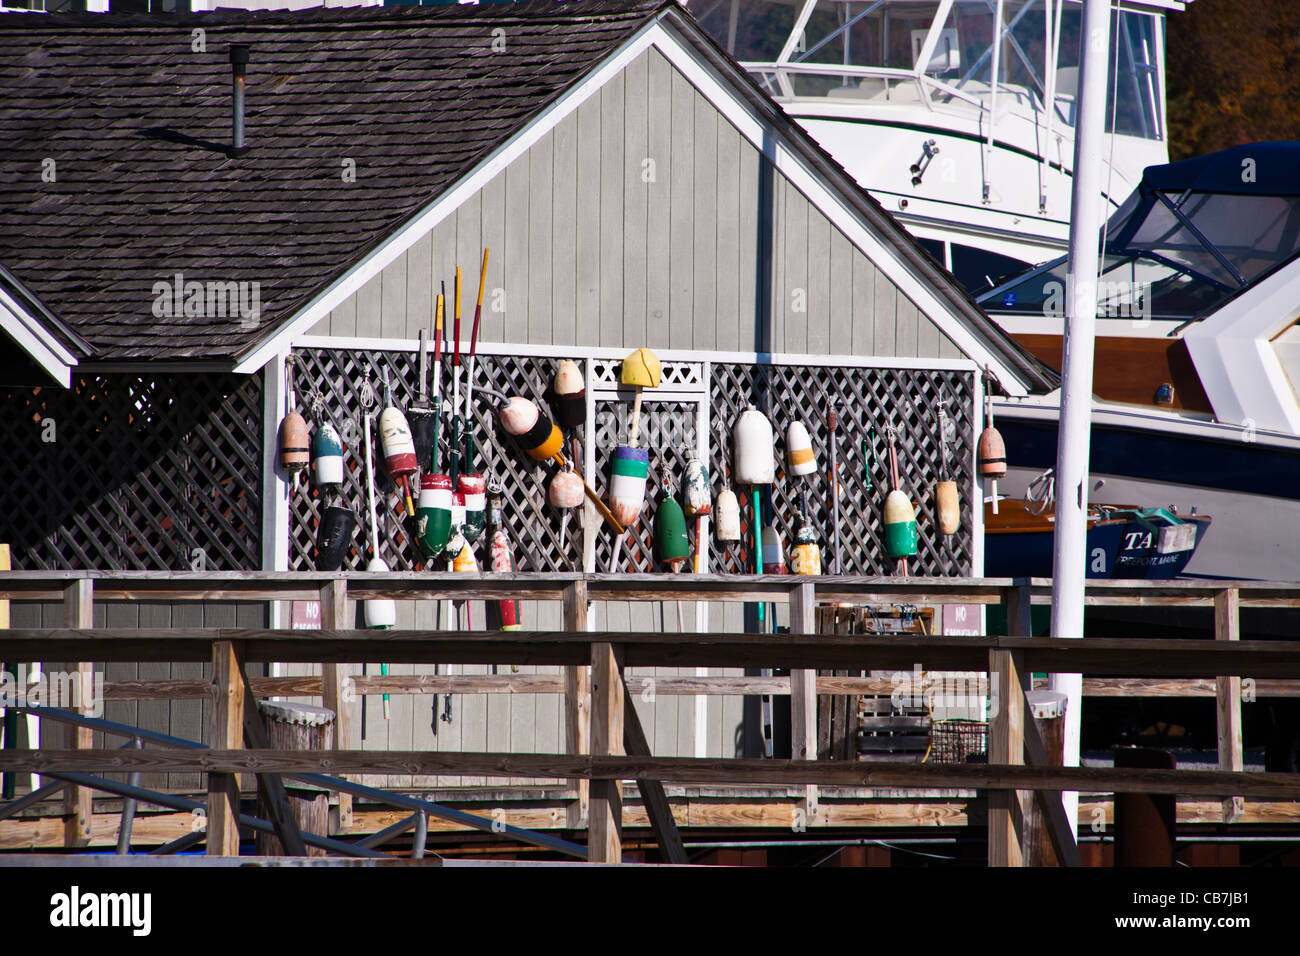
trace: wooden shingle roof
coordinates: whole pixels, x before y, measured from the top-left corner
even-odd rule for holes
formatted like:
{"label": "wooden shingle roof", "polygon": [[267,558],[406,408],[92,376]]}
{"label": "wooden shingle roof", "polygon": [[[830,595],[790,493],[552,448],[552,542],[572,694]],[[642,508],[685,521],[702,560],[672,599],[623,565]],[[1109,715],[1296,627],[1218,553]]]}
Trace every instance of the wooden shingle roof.
{"label": "wooden shingle roof", "polygon": [[[54,332],[69,349],[88,344],[96,360],[201,359],[228,361],[255,343],[512,135],[664,8],[665,0],[585,3],[329,9],[293,12],[220,12],[176,17],[0,14],[0,260],[0,265],[65,325]],[[188,281],[259,282],[261,313],[255,326],[236,317],[158,316],[154,287],[179,273]],[[231,45],[248,44],[247,155],[231,158]],[[346,161],[355,162],[355,183],[344,182]]]}

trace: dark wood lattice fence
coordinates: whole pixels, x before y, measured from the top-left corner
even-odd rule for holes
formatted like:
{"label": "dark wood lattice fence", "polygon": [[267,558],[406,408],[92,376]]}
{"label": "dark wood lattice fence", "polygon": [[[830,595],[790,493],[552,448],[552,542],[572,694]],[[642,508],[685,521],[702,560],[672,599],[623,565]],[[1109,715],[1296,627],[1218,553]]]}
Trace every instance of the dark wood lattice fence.
{"label": "dark wood lattice fence", "polygon": [[[833,407],[838,415],[837,448],[841,485],[841,574],[890,575],[895,569],[884,548],[883,505],[890,488],[887,426],[893,424],[901,484],[918,508],[919,549],[910,563],[911,574],[940,576],[972,573],[970,494],[973,441],[971,414],[973,375],[965,372],[817,366],[713,364],[711,389],[713,429],[711,472],[715,496],[722,489],[724,456],[731,456],[731,426],[746,406],[751,403],[768,415],[777,433],[778,462],[785,462],[784,427],[796,417],[808,428],[819,468],[816,474],[788,480],[779,466],[775,485],[762,490],[764,517],[774,523],[789,558],[803,492],[807,492],[809,517],[821,535],[824,571],[830,571],[832,514],[829,443],[825,414]],[[933,512],[933,489],[939,478],[938,409],[941,399],[955,426],[955,440],[948,446],[949,475],[961,491],[961,527],[953,536],[938,535]],[[751,495],[732,485],[741,499],[742,541],[728,549],[713,551],[713,569],[729,573],[754,572]]]}
{"label": "dark wood lattice fence", "polygon": [[76,378],[69,389],[46,387],[0,390],[0,438],[8,452],[0,460],[0,540],[10,542],[14,569],[89,570],[237,570],[261,568],[262,381],[260,375],[200,374],[149,376],[114,374]]}
{"label": "dark wood lattice fence", "polygon": [[[894,423],[903,486],[919,506],[920,552],[910,565],[914,574],[951,575],[971,573],[971,504],[969,497],[974,438],[971,405],[974,376],[971,372],[813,366],[712,364],[708,395],[712,425],[708,453],[715,494],[723,487],[723,456],[731,454],[730,426],[749,402],[766,411],[776,424],[778,456],[784,456],[784,426],[796,415],[808,425],[820,472],[794,483],[780,473],[764,503],[790,553],[801,493],[806,485],[811,520],[820,530],[828,570],[830,553],[829,447],[824,413],[833,402],[839,414],[843,574],[889,574],[895,565],[885,557],[880,514],[889,488],[886,424]],[[397,404],[405,408],[416,393],[418,366],[414,353],[307,349],[296,352],[295,390],[304,410],[315,393],[323,400],[323,413],[344,433],[347,465],[341,503],[355,512],[360,523],[344,569],[364,569],[368,536],[364,473],[361,468],[361,393],[367,382],[379,393],[382,371],[387,368]],[[478,468],[504,482],[507,517],[520,571],[582,570],[581,511],[571,517],[564,549],[560,547],[561,515],[546,503],[547,484],[556,467],[528,459],[496,423],[488,403],[480,402],[472,424],[480,453]],[[648,395],[643,408],[640,443],[652,451],[645,511],[637,530],[625,541],[619,568],[626,571],[660,570],[652,560],[652,527],[663,482],[677,489],[697,446],[696,406],[690,401],[658,400]],[[479,355],[476,382],[505,393],[524,395],[547,407],[555,360],[515,356]],[[396,486],[379,464],[376,471],[381,556],[395,571],[421,567]],[[932,511],[933,487],[939,477],[938,408],[941,400],[955,424],[955,439],[949,444],[949,476],[962,490],[962,528],[948,539],[936,534]],[[303,476],[293,490],[289,567],[314,568],[316,526],[323,504],[320,493]],[[595,398],[595,489],[605,494],[611,451],[627,438],[628,401]],[[726,549],[711,545],[711,570],[733,573],[753,572],[749,499],[743,488],[741,493],[743,541]],[[595,569],[609,570],[614,548],[612,536],[602,527],[596,541]],[[444,395],[450,395],[450,369],[443,380]]]}

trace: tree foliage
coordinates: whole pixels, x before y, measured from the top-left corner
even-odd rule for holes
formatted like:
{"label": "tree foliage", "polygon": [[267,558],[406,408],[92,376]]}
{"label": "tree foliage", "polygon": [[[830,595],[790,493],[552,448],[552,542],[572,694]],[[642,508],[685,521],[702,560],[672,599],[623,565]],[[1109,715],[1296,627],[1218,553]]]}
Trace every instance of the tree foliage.
{"label": "tree foliage", "polygon": [[1167,20],[1167,68],[1169,151],[1173,161],[1250,142],[1300,139],[1300,2],[1296,0],[1194,0],[1183,13],[1171,13]]}

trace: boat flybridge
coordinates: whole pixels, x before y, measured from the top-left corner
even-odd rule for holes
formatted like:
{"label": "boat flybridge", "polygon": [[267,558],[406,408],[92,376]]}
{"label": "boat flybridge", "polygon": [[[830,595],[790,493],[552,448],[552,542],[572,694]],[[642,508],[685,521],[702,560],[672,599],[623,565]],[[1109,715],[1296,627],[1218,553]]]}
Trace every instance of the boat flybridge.
{"label": "boat flybridge", "polygon": [[[1001,277],[1062,254],[1068,239],[1082,3],[1073,0],[687,0],[692,14],[848,171],[972,291],[985,291]],[[1186,6],[1177,0],[1127,0],[1115,2],[1105,180],[1112,210],[1135,188],[1145,167],[1167,162],[1164,83],[1164,14]]]}

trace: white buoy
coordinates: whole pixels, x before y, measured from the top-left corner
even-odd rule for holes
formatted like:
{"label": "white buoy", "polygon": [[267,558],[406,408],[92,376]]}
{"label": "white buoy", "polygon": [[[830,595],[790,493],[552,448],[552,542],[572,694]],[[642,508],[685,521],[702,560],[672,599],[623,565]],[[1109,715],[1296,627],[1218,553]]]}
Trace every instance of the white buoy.
{"label": "white buoy", "polygon": [[789,473],[795,476],[804,476],[812,474],[817,470],[817,464],[808,430],[801,421],[792,421],[787,428],[786,437],[786,460]]}
{"label": "white buoy", "polygon": [[[367,599],[364,603],[364,619],[366,628],[384,629],[394,627],[396,622],[395,603],[392,599]],[[386,562],[377,557],[369,561],[366,568],[367,572],[385,573],[390,570]]]}
{"label": "white buoy", "polygon": [[775,445],[772,425],[762,413],[750,404],[740,415],[733,429],[734,469],[737,482],[742,485],[771,485],[775,479]]}
{"label": "white buoy", "polygon": [[731,489],[723,489],[719,494],[714,504],[714,512],[713,519],[716,537],[719,542],[733,542],[741,540],[740,510],[737,497]]}

